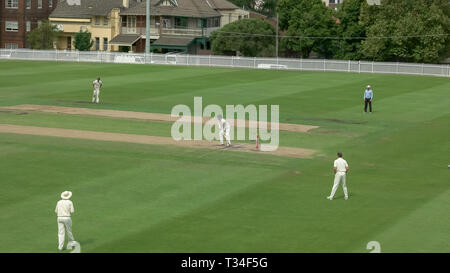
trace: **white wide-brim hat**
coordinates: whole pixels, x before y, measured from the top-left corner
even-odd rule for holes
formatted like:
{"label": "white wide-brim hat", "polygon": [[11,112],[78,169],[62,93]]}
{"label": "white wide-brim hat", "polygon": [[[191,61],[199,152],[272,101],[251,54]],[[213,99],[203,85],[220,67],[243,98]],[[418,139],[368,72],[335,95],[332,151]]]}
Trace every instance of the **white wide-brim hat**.
{"label": "white wide-brim hat", "polygon": [[367,85],[367,88],[371,88],[371,86],[369,85]]}
{"label": "white wide-brim hat", "polygon": [[70,191],[65,191],[61,194],[61,198],[66,200],[71,198],[72,194],[72,192]]}

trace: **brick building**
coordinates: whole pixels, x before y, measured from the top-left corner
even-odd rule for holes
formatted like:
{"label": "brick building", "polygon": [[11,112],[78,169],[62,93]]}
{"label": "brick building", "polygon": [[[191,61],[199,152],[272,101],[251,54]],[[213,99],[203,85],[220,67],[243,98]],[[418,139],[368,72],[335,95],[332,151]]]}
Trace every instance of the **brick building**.
{"label": "brick building", "polygon": [[36,27],[44,20],[48,19],[49,15],[57,5],[57,0],[0,0],[0,48],[24,48],[28,47],[26,37],[28,32]]}

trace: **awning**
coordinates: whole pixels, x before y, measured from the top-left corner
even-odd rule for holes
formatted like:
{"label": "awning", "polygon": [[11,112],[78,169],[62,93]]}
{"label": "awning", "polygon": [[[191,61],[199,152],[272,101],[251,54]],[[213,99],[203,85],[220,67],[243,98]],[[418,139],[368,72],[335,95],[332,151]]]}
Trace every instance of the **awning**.
{"label": "awning", "polygon": [[132,46],[136,41],[140,39],[141,35],[137,34],[119,34],[111,40],[109,44],[113,45],[126,46]]}
{"label": "awning", "polygon": [[197,37],[189,36],[176,36],[178,35],[170,36],[166,35],[164,36],[160,36],[160,38],[151,44],[152,49],[153,48],[157,48],[178,49],[182,49],[186,50],[194,41]]}

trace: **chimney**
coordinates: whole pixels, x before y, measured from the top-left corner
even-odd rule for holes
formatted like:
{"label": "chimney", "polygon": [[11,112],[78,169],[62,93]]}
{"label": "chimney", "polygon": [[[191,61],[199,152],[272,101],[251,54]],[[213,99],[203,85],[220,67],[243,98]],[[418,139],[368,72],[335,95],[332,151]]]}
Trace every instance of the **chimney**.
{"label": "chimney", "polygon": [[122,0],[123,4],[123,7],[128,8],[129,8],[129,1],[131,0]]}

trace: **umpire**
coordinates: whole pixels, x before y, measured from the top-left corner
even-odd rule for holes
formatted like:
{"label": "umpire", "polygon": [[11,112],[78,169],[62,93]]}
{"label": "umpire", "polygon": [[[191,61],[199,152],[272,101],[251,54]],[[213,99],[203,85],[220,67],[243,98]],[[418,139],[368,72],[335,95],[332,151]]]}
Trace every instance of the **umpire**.
{"label": "umpire", "polygon": [[365,105],[364,108],[364,112],[367,113],[367,107],[369,104],[370,113],[372,113],[372,108],[373,92],[370,85],[368,85],[367,88],[364,93],[364,101]]}

